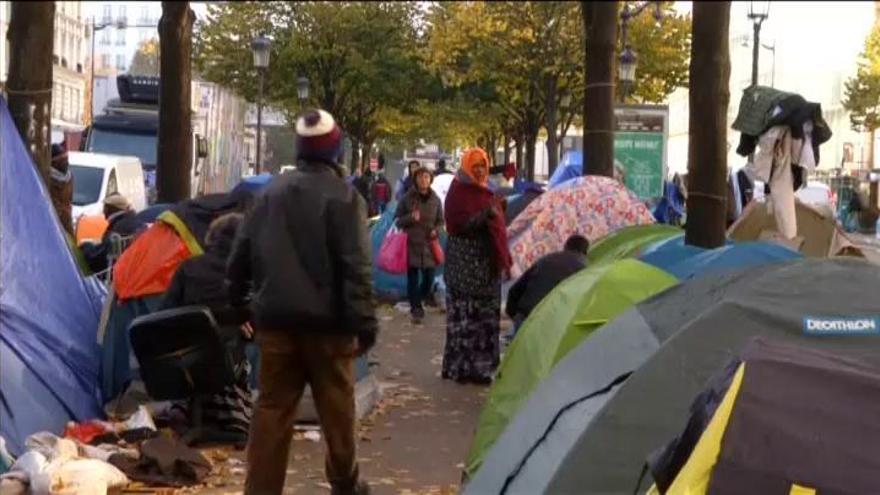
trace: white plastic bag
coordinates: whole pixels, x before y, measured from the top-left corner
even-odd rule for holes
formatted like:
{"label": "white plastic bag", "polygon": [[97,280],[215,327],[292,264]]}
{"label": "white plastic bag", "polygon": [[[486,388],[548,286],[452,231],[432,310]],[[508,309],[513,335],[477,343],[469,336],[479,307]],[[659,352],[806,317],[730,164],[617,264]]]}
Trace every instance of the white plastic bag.
{"label": "white plastic bag", "polygon": [[119,425],[121,429],[119,432],[145,428],[155,431],[157,430],[155,423],[149,411],[145,406],[141,405],[133,415],[127,420]]}
{"label": "white plastic bag", "polygon": [[106,495],[109,489],[125,487],[128,483],[128,478],[117,468],[105,462],[92,459],[75,459],[73,460],[57,460],[50,463],[45,470],[41,471],[36,477],[31,479],[31,490],[34,495]]}

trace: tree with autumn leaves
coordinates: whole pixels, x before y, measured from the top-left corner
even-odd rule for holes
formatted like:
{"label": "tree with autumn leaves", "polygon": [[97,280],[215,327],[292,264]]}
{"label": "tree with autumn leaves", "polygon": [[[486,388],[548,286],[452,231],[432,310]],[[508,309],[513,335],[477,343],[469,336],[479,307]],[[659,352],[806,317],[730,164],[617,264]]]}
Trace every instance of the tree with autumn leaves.
{"label": "tree with autumn leaves", "polygon": [[[293,118],[300,110],[295,81],[304,75],[311,83],[312,101],[334,114],[355,142],[368,151],[377,142],[405,146],[423,138],[448,146],[478,144],[490,149],[504,148],[506,159],[514,142],[518,163],[533,172],[536,141],[545,136],[553,168],[559,158],[559,144],[573,125],[580,124],[583,98],[583,28],[577,2],[436,2],[425,5],[412,2],[230,2],[208,5],[208,18],[197,26],[195,53],[198,70],[207,79],[232,87],[252,100],[256,94],[256,74],[252,66],[249,41],[262,33],[272,38],[272,64],[266,80],[267,98]],[[677,15],[668,2],[663,6],[667,16],[662,26],[640,20],[632,21],[632,45],[640,54],[640,68],[632,102],[658,103],[676,88],[686,83],[690,36],[689,19]]]}
{"label": "tree with autumn leaves", "polygon": [[[880,127],[880,24],[875,24],[865,42],[865,48],[860,57],[856,75],[845,83],[845,95],[843,103],[844,108],[850,112],[850,118],[853,129],[862,132],[867,132],[871,135],[869,142],[873,143],[876,130]],[[873,168],[873,146],[869,146],[869,166]]]}

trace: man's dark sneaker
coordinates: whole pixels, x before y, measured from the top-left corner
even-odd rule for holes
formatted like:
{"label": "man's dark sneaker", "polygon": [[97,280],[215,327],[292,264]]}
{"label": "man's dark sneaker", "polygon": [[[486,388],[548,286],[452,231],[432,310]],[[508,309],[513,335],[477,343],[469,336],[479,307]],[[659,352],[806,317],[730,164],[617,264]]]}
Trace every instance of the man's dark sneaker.
{"label": "man's dark sneaker", "polygon": [[352,488],[347,490],[340,489],[337,487],[333,487],[331,491],[331,495],[371,495],[371,490],[368,484],[364,481],[358,481],[356,485]]}

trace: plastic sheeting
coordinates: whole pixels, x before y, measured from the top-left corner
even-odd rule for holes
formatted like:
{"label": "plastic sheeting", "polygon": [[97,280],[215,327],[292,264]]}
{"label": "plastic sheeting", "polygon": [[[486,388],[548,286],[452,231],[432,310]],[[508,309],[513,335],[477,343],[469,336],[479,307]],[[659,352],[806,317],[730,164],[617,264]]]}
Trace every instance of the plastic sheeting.
{"label": "plastic sheeting", "polygon": [[526,402],[532,391],[572,349],[606,323],[637,303],[676,284],[677,280],[665,272],[635,260],[623,260],[610,264],[591,266],[567,279],[543,299],[523,324],[506,353],[479,419],[474,441],[466,462],[466,471],[470,474],[476,472],[488,450],[502,433],[508,423]]}
{"label": "plastic sheeting", "polygon": [[568,151],[563,156],[559,165],[551,177],[548,183],[549,188],[553,189],[562,184],[583,175],[583,163],[584,165],[583,153],[578,151]]}
{"label": "plastic sheeting", "polygon": [[102,287],[93,279],[83,279],[68,246],[44,186],[10,116],[5,100],[0,97],[0,224],[2,228],[0,239],[0,433],[9,443],[9,450],[15,454],[22,453],[25,437],[42,430],[60,432],[69,420],[79,421],[101,415],[98,387],[99,350],[95,340],[104,294]]}
{"label": "plastic sheeting", "polygon": [[273,175],[269,173],[265,173],[253,176],[245,177],[232,191],[233,194],[243,191],[253,194],[260,192],[270,182],[273,177]]}

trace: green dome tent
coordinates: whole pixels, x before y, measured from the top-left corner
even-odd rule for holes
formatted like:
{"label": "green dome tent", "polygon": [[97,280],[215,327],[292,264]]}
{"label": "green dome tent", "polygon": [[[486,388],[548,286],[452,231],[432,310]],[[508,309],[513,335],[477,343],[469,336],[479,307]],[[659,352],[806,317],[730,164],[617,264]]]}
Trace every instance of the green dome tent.
{"label": "green dome tent", "polygon": [[535,309],[519,330],[500,367],[496,381],[490,390],[486,405],[480,415],[476,435],[466,463],[466,471],[470,475],[478,469],[485,454],[528,398],[531,392],[552,370],[554,366],[591,333],[635,304],[676,284],[677,279],[661,270],[636,260],[627,259],[605,264],[592,265],[566,280],[550,293]]}
{"label": "green dome tent", "polygon": [[643,249],[657,242],[671,238],[684,233],[681,228],[663,224],[650,224],[626,227],[618,230],[602,238],[591,247],[588,254],[589,261],[594,264],[598,263],[609,262],[620,259],[637,257]]}

